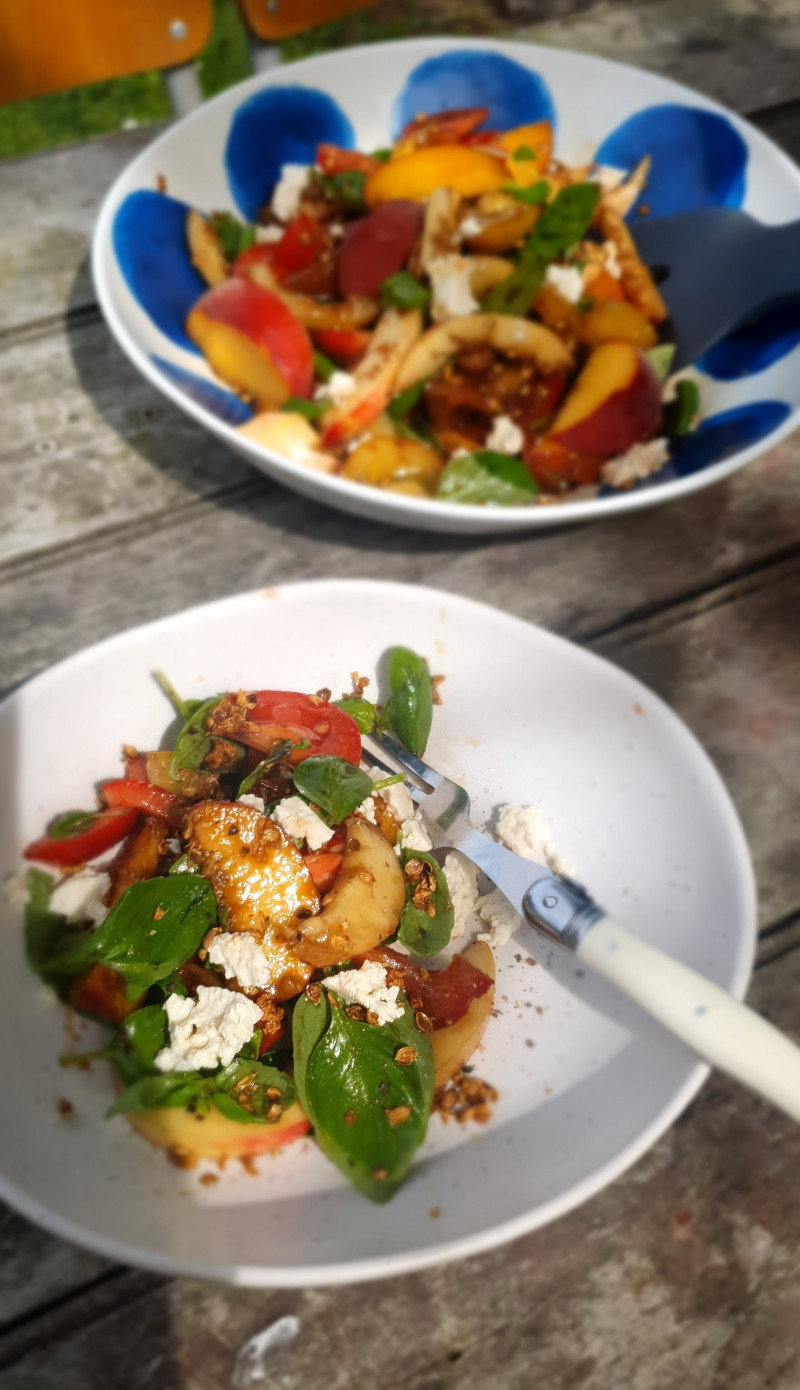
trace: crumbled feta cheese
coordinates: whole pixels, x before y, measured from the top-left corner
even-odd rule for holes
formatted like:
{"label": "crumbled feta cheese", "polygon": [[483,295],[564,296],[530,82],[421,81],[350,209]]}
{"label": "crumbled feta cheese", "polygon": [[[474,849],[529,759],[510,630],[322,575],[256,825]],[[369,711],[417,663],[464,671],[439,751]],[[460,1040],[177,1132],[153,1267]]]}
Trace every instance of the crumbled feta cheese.
{"label": "crumbled feta cheese", "polygon": [[320,384],[316,389],[314,399],[323,401],[330,400],[334,406],[344,406],[357,385],[355,377],[346,372],[334,371],[329,380]]}
{"label": "crumbled feta cheese", "polygon": [[602,481],[610,486],[620,488],[628,487],[637,481],[651,475],[665,465],[669,459],[669,444],[666,438],[658,438],[645,442],[636,444],[623,455],[611,459],[603,465],[601,472]]}
{"label": "crumbled feta cheese", "polygon": [[388,986],[385,968],[379,962],[366,960],[360,969],[341,972],[326,980],[326,985],[348,1004],[358,1004],[376,1015],[379,1024],[385,1024],[400,1018],[403,1013],[403,1008],[398,999],[399,989],[397,985]]}
{"label": "crumbled feta cheese", "polygon": [[454,924],[450,939],[461,936],[469,920],[475,911],[478,900],[477,877],[477,867],[466,859],[454,853],[449,853],[444,862],[443,868],[454,912]]}
{"label": "crumbled feta cheese", "polygon": [[521,453],[525,438],[524,433],[510,416],[500,415],[494,419],[492,428],[485,442],[485,449],[494,450],[509,455],[517,455]]}
{"label": "crumbled feta cheese", "polygon": [[255,236],[255,240],[257,244],[271,244],[280,241],[284,233],[285,228],[272,225],[265,226],[256,224],[254,228]]}
{"label": "crumbled feta cheese", "polygon": [[604,261],[604,268],[613,278],[620,279],[622,274],[622,269],[618,257],[618,249],[616,243],[612,241],[605,241],[602,245],[602,249]]}
{"label": "crumbled feta cheese", "polygon": [[300,200],[308,180],[308,165],[287,164],[282,167],[280,180],[275,187],[272,195],[271,208],[275,216],[285,223],[292,221],[299,211]]}
{"label": "crumbled feta cheese", "polygon": [[421,813],[417,811],[401,823],[399,833],[399,842],[396,850],[407,849],[421,851],[429,851],[432,847],[432,842],[422,821]]}
{"label": "crumbled feta cheese", "polygon": [[[394,816],[402,823],[413,816],[415,808],[413,801],[404,783],[395,783],[381,789],[378,793]],[[386,775],[381,772],[375,775],[373,780],[380,781]]]}
{"label": "crumbled feta cheese", "polygon": [[522,920],[498,888],[486,897],[478,901],[477,908],[479,916],[491,929],[487,932],[479,933],[478,939],[487,942],[491,948],[498,949],[504,946],[516,931]]}
{"label": "crumbled feta cheese", "polygon": [[262,813],[265,811],[265,802],[262,798],[250,793],[245,793],[237,798],[238,803],[252,807]]}
{"label": "crumbled feta cheese", "polygon": [[29,894],[26,874],[17,874],[6,877],[3,881],[3,890],[7,901],[12,911],[17,912],[24,911],[28,903]]}
{"label": "crumbled feta cheese", "polygon": [[377,824],[374,796],[368,796],[355,810],[359,814],[372,824]]}
{"label": "crumbled feta cheese", "polygon": [[314,851],[318,850],[333,837],[333,831],[299,796],[293,795],[279,802],[271,817],[290,838],[305,839],[309,849]]}
{"label": "crumbled feta cheese", "polygon": [[460,224],[459,231],[462,237],[468,238],[478,236],[484,229],[483,223],[471,212],[464,218]]}
{"label": "crumbled feta cheese", "polygon": [[52,912],[64,915],[69,924],[90,921],[97,928],[109,912],[102,902],[110,887],[111,880],[108,873],[86,867],[74,874],[61,880],[52,893],[49,906]]}
{"label": "crumbled feta cheese", "polygon": [[507,804],[500,808],[497,824],[497,837],[508,849],[526,859],[549,866],[554,873],[571,873],[571,869],[561,857],[552,841],[550,828],[541,809],[531,806]]}
{"label": "crumbled feta cheese", "polygon": [[598,184],[604,193],[618,187],[627,177],[627,170],[609,166],[597,165],[590,176],[590,181]]}
{"label": "crumbled feta cheese", "polygon": [[473,267],[469,259],[456,254],[451,254],[431,260],[427,268],[431,282],[432,294],[431,314],[434,322],[442,322],[448,319],[472,314],[478,310],[479,305],[471,290],[471,276]]}
{"label": "crumbled feta cheese", "polygon": [[583,294],[583,276],[581,270],[574,266],[566,266],[551,264],[547,269],[544,282],[555,288],[562,298],[573,304],[577,304]]}
{"label": "crumbled feta cheese", "polygon": [[344,235],[344,226],[340,223],[329,223],[326,228],[330,234],[335,237],[340,237]]}
{"label": "crumbled feta cheese", "polygon": [[176,855],[180,855],[182,852],[182,846],[180,840],[176,838],[168,838],[166,842],[168,851]]}
{"label": "crumbled feta cheese", "polygon": [[212,938],[208,950],[208,959],[211,964],[222,968],[227,979],[236,979],[241,989],[266,988],[271,982],[270,970],[263,948],[254,935],[245,930],[233,933],[224,932]]}
{"label": "crumbled feta cheese", "polygon": [[171,994],[164,1004],[170,1031],[170,1044],[155,1056],[155,1065],[162,1072],[177,1072],[215,1068],[219,1064],[228,1065],[251,1037],[256,1025],[261,1018],[261,1008],[246,996],[234,991],[217,987],[198,986],[196,998]]}

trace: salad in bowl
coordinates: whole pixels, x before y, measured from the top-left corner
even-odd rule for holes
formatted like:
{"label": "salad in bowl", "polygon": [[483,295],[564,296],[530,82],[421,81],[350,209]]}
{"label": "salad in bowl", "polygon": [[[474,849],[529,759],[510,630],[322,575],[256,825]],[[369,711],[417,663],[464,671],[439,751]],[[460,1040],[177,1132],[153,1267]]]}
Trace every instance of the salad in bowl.
{"label": "salad in bowl", "polygon": [[672,348],[665,338],[666,307],[624,221],[633,210],[646,211],[649,159],[645,156],[631,173],[592,163],[572,167],[554,158],[552,126],[546,119],[504,130],[486,130],[487,107],[417,114],[387,148],[365,152],[320,142],[313,165],[285,164],[270,198],[250,224],[228,213],[187,212],[185,234],[191,262],[208,287],[187,314],[186,332],[217,376],[256,411],[238,430],[247,439],[313,470],[405,496],[476,505],[515,506],[594,496],[601,487],[627,488],[663,468],[669,457],[668,439],[697,425],[699,396],[691,373],[668,379]]}
{"label": "salad in bowl", "polygon": [[276,690],[234,691],[186,702],[159,676],[178,716],[166,750],[145,752],[125,745],[123,776],[101,783],[96,810],[68,810],[27,848],[26,949],[31,967],[74,1011],[109,1028],[106,1045],[62,1057],[62,1065],[112,1064],[117,1090],[107,1115],[121,1115],[179,1166],[253,1158],[312,1132],[325,1155],[370,1199],[384,1203],[396,1191],[423,1139],[432,1110],[462,1120],[488,1120],[494,1090],[465,1069],[493,1010],[494,961],[486,939],[435,962],[477,902],[475,871],[450,854],[441,868],[422,819],[401,777],[362,763],[362,732],[389,728],[415,753],[425,751],[436,694],[427,663],[400,646],[388,653],[390,693],[381,708],[364,698],[365,680],[354,677],[354,693],[335,700],[327,688],[312,694]]}

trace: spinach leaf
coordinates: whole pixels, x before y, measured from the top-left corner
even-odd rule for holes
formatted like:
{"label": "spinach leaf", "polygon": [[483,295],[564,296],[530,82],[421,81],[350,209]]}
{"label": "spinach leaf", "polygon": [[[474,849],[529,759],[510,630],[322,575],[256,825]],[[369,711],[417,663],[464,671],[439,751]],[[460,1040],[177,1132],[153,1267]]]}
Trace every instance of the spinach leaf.
{"label": "spinach leaf", "polygon": [[229,262],[233,262],[237,256],[254,245],[256,239],[255,228],[251,225],[242,224],[234,215],[226,211],[212,213],[208,220],[220,243],[224,256]]}
{"label": "spinach leaf", "polygon": [[206,731],[206,720],[210,712],[219,702],[222,696],[217,695],[201,703],[187,702],[191,712],[179,734],[175,745],[171,766],[171,776],[179,781],[181,769],[200,771],[216,737]]}
{"label": "spinach leaf", "polygon": [[126,1086],[106,1112],[106,1118],[125,1113],[136,1113],[156,1109],[197,1105],[201,1097],[202,1079],[198,1073],[182,1073],[150,1074],[141,1076]]}
{"label": "spinach leaf", "polygon": [[644,355],[650,363],[660,383],[663,384],[667,379],[677,346],[672,343],[664,343],[645,350]]}
{"label": "spinach leaf", "polygon": [[168,976],[197,950],[205,934],[217,919],[217,908],[210,882],[198,875],[187,873],[178,876],[158,878],[134,884],[128,888],[95,932],[53,958],[48,964],[48,970],[61,975],[72,975],[98,962],[118,972],[126,982],[126,998],[135,999],[157,982]]}
{"label": "spinach leaf", "polygon": [[663,414],[665,434],[670,437],[679,437],[689,432],[700,403],[699,391],[696,382],[685,377],[675,383],[675,398],[666,404]]}
{"label": "spinach leaf", "polygon": [[400,392],[391,399],[387,408],[388,415],[396,423],[400,423],[405,419],[418,402],[427,383],[427,380],[423,380]]}
{"label": "spinach leaf", "polygon": [[196,699],[184,700],[179,694],[163,672],[158,670],[153,673],[155,680],[172,704],[176,711],[185,722],[201,707],[204,702]]}
{"label": "spinach leaf", "polygon": [[[454,911],[446,878],[437,861],[430,854],[406,849],[401,851],[400,860],[406,883],[406,900],[398,927],[398,939],[414,954],[424,956],[435,955],[448,944],[454,926]],[[422,865],[422,872],[410,878],[407,869],[408,864]],[[427,910],[428,904],[433,910],[433,916]]]}
{"label": "spinach leaf", "polygon": [[62,992],[65,980],[78,973],[82,966],[64,972],[58,968],[57,961],[65,954],[79,949],[92,935],[84,928],[68,928],[64,915],[51,911],[49,904],[53,888],[53,878],[38,867],[27,870],[26,881],[28,896],[24,912],[24,926],[26,953],[29,964],[42,979]]}
{"label": "spinach leaf", "polygon": [[244,1058],[236,1058],[230,1065],[210,1075],[194,1071],[162,1074],[155,1072],[144,1074],[129,1083],[107,1112],[107,1116],[180,1106],[190,1106],[200,1114],[207,1114],[212,1104],[227,1118],[246,1124],[272,1123],[279,1118],[278,1113],[268,1120],[268,1112],[277,1100],[274,1092],[279,1092],[279,1102],[283,1110],[293,1102],[297,1091],[292,1079],[275,1067]]}
{"label": "spinach leaf", "polygon": [[377,713],[376,707],[369,701],[360,697],[352,696],[333,702],[335,706],[342,710],[352,718],[357,725],[360,733],[367,734],[374,730]]}
{"label": "spinach leaf", "polygon": [[592,219],[601,192],[597,184],[583,183],[569,186],[561,190],[545,209],[519,252],[515,269],[506,279],[494,287],[483,300],[483,311],[525,316],[543,282],[548,265],[559,256],[563,255],[583,237]]}
{"label": "spinach leaf", "polygon": [[66,839],[82,833],[91,828],[97,817],[97,813],[89,811],[72,811],[60,816],[50,824],[48,831],[49,837],[57,840]]}
{"label": "spinach leaf", "polygon": [[308,740],[302,740],[300,744],[294,745],[291,740],[284,740],[273,747],[268,754],[240,783],[237,793],[237,798],[247,794],[266,772],[278,762],[295,747],[309,747]]}
{"label": "spinach leaf", "polygon": [[345,760],[334,756],[318,756],[305,759],[294,770],[294,786],[308,800],[320,808],[331,820],[332,824],[339,824],[371,794],[373,785],[369,775]]}
{"label": "spinach leaf", "polygon": [[402,310],[423,309],[429,302],[430,292],[421,282],[408,272],[400,270],[384,279],[380,285],[379,299],[383,308],[395,307]]}
{"label": "spinach leaf", "polygon": [[296,397],[291,397],[279,408],[282,412],[300,414],[306,419],[312,422],[319,420],[324,413],[330,408],[330,401],[314,401]]}
{"label": "spinach leaf", "polygon": [[[312,1122],[319,1147],[360,1192],[379,1204],[388,1201],[397,1189],[425,1135],[433,1094],[433,1053],[430,1037],[417,1031],[411,1010],[406,1003],[402,1018],[379,1027],[351,1019],[342,1007],[332,1007],[323,987],[317,1005],[304,994],[296,1005],[293,1024],[295,1077],[303,1108]],[[407,1046],[414,1048],[415,1059],[404,1067],[394,1060],[399,1048]]]}
{"label": "spinach leaf", "polygon": [[367,176],[363,171],[350,170],[331,175],[324,175],[313,169],[312,178],[325,197],[337,203],[345,210],[365,213],[368,209],[364,197],[364,188]]}
{"label": "spinach leaf", "polygon": [[189,861],[188,852],[185,852],[171,864],[167,872],[169,877],[182,874],[199,874],[199,868],[194,864]]}
{"label": "spinach leaf", "polygon": [[391,648],[388,654],[388,671],[390,695],[381,713],[381,727],[394,733],[408,750],[420,757],[424,754],[431,728],[433,703],[433,686],[427,663],[409,648],[399,646]]}
{"label": "spinach leaf", "polygon": [[467,505],[513,506],[526,505],[539,490],[533,478],[520,460],[490,450],[479,450],[474,453],[454,456],[445,466],[439,477],[437,497]]}
{"label": "spinach leaf", "polygon": [[324,383],[327,383],[338,369],[335,363],[318,349],[313,352],[313,364],[315,377]]}

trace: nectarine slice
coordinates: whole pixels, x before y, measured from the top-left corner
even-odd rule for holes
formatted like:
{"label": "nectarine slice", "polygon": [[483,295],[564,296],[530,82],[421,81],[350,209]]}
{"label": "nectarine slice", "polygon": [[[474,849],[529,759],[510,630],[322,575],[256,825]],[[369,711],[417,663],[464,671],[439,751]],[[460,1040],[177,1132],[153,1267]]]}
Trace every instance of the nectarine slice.
{"label": "nectarine slice", "polygon": [[310,1130],[310,1123],[296,1100],[276,1122],[260,1124],[239,1123],[223,1116],[213,1105],[207,1114],[201,1115],[180,1107],[167,1108],[127,1114],[126,1118],[137,1131],[155,1145],[199,1158],[210,1159],[253,1157],[285,1145]]}
{"label": "nectarine slice", "polygon": [[572,450],[587,454],[609,456],[624,453],[637,442],[651,438],[657,431],[661,422],[661,388],[653,368],[639,350],[630,343],[614,341],[602,344],[594,349],[558,414],[550,433],[551,437]]}
{"label": "nectarine slice", "polygon": [[490,977],[493,983],[486,993],[472,1000],[465,1014],[448,1027],[434,1031],[431,1035],[434,1061],[434,1088],[439,1089],[466,1064],[480,1041],[493,1008],[495,968],[492,953],[487,943],[477,941],[463,952],[465,959],[484,974]]}
{"label": "nectarine slice", "polygon": [[657,341],[657,335],[653,327],[637,308],[623,299],[617,300],[599,300],[581,318],[580,335],[583,342],[591,346],[613,341],[627,342],[644,350],[654,346]]}
{"label": "nectarine slice", "polygon": [[313,352],[308,333],[278,296],[249,280],[231,278],[207,291],[195,304],[187,319],[187,332],[222,379],[266,410],[279,408],[290,396],[306,397],[310,394],[313,378]]}

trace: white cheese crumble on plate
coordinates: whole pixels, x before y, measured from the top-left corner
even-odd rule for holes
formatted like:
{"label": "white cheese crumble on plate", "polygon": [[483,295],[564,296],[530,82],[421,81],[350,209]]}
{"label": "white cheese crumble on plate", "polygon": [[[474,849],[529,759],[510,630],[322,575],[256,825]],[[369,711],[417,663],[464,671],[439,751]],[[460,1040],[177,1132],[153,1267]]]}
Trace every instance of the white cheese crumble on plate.
{"label": "white cheese crumble on plate", "polygon": [[227,979],[236,979],[242,989],[265,988],[271,983],[271,972],[263,949],[253,934],[245,930],[233,933],[224,932],[213,938],[208,949],[208,959],[211,964],[222,968]]}
{"label": "white cheese crumble on plate", "polygon": [[111,880],[108,873],[86,867],[63,879],[52,892],[49,905],[52,912],[64,915],[68,924],[90,921],[97,928],[109,912],[103,900],[110,887]]}
{"label": "white cheese crumble on plate", "polygon": [[477,907],[479,916],[491,929],[487,932],[479,933],[478,939],[487,942],[492,949],[499,949],[507,944],[522,920],[498,888],[490,894],[479,900]]}
{"label": "white cheese crumble on plate", "polygon": [[282,167],[280,180],[275,187],[272,195],[271,208],[275,216],[285,223],[291,222],[297,215],[302,194],[308,181],[309,167],[304,165],[287,164]]}
{"label": "white cheese crumble on plate", "polygon": [[289,837],[295,839],[305,839],[309,849],[313,851],[318,850],[332,838],[334,831],[298,796],[292,795],[279,802],[272,814],[272,818]]}
{"label": "white cheese crumble on plate", "polygon": [[524,443],[525,437],[523,432],[510,416],[500,415],[495,418],[490,432],[485,443],[485,448],[509,455],[520,455]]}
{"label": "white cheese crumble on plate", "polygon": [[346,372],[340,371],[334,371],[328,381],[320,384],[314,394],[315,400],[322,401],[330,400],[333,405],[341,407],[345,404],[354,391],[357,384],[354,376]]}
{"label": "white cheese crumble on plate", "polygon": [[155,1065],[162,1073],[212,1069],[220,1065],[227,1066],[250,1038],[262,1015],[260,1007],[242,994],[224,988],[199,986],[196,999],[175,994],[169,996],[164,1005],[170,1032],[170,1044],[155,1056]]}
{"label": "white cheese crumble on plate", "polygon": [[250,793],[245,793],[237,798],[238,803],[252,807],[262,813],[265,811],[265,802],[262,798]]}
{"label": "white cheese crumble on plate", "polygon": [[559,853],[552,841],[551,829],[541,809],[533,806],[506,804],[499,809],[497,824],[497,839],[510,850],[526,859],[547,865],[555,873],[571,873],[572,869]]}
{"label": "white cheese crumble on plate", "polygon": [[[394,783],[383,788],[377,793],[383,800],[388,808],[401,823],[414,815],[414,804],[406,786],[402,783]],[[375,780],[381,780],[383,774]]]}
{"label": "white cheese crumble on plate", "polygon": [[343,971],[325,981],[326,987],[334,991],[347,1004],[358,1004],[376,1015],[379,1024],[390,1023],[403,1015],[403,1006],[398,1002],[399,989],[398,985],[388,986],[386,980],[386,970],[379,962],[367,960],[358,970]]}
{"label": "white cheese crumble on plate", "polygon": [[604,193],[619,187],[628,176],[627,170],[609,166],[597,165],[589,177],[589,181],[597,183]]}
{"label": "white cheese crumble on plate", "polygon": [[435,322],[442,322],[451,318],[465,316],[476,312],[479,306],[471,288],[472,267],[468,259],[454,253],[433,259],[427,267],[432,289],[431,315]]}
{"label": "white cheese crumble on plate", "polygon": [[399,842],[396,848],[398,855],[402,849],[421,851],[429,851],[432,847],[432,842],[423,823],[421,813],[416,811],[401,823],[399,833]]}
{"label": "white cheese crumble on plate", "polygon": [[624,455],[611,459],[604,464],[601,473],[602,481],[610,486],[621,488],[628,486],[655,473],[669,461],[669,444],[666,438],[657,438],[646,442],[634,444]]}
{"label": "white cheese crumble on plate", "polygon": [[263,226],[256,224],[254,229],[256,244],[271,244],[280,241],[284,233],[285,228],[272,225]]}
{"label": "white cheese crumble on plate", "polygon": [[478,901],[477,867],[469,860],[451,851],[446,857],[443,866],[443,870],[447,883],[454,914],[454,924],[450,939],[460,937],[476,909]]}
{"label": "white cheese crumble on plate", "polygon": [[545,283],[551,285],[563,298],[572,304],[577,304],[583,293],[583,275],[581,270],[574,266],[549,265],[545,277]]}

